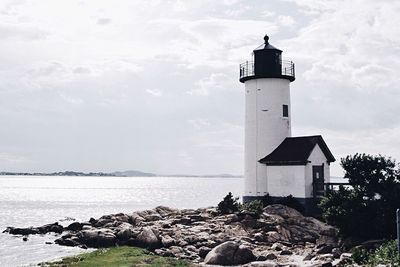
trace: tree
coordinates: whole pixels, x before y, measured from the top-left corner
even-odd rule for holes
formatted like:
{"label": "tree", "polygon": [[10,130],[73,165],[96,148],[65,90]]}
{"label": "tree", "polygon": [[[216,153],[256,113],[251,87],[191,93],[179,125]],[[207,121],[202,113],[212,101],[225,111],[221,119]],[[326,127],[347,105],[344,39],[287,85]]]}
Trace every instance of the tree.
{"label": "tree", "polygon": [[349,182],[351,188],[340,187],[338,191],[332,191],[321,201],[320,206],[323,212],[323,218],[330,224],[336,225],[344,236],[353,236],[363,238],[391,238],[395,236],[396,232],[396,224],[395,211],[400,205],[400,174],[399,167],[394,160],[379,155],[375,156],[363,154],[357,154],[341,159],[341,165],[345,171],[345,177],[349,178]]}
{"label": "tree", "polygon": [[234,198],[231,192],[230,191],[218,205],[217,207],[217,211],[221,214],[229,214],[239,211],[240,205],[239,201],[238,203],[238,198]]}

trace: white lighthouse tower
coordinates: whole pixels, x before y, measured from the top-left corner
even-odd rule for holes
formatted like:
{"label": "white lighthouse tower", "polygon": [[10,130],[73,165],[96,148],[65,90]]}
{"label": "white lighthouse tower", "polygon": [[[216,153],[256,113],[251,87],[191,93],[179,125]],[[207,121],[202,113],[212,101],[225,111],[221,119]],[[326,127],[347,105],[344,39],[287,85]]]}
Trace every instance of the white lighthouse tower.
{"label": "white lighthouse tower", "polygon": [[[307,198],[312,198],[314,193],[313,189],[312,166],[318,166],[317,171],[322,172],[316,175],[324,182],[328,179],[324,180],[323,169],[325,168],[325,174],[329,174],[329,163],[335,160],[320,136],[297,137],[291,138],[291,118],[290,85],[295,79],[294,62],[282,60],[282,50],[276,48],[269,43],[269,36],[264,36],[265,43],[253,51],[253,61],[248,61],[240,65],[240,82],[245,83],[245,167],[244,171],[245,181],[243,201],[248,201],[268,194],[273,197],[280,197],[291,195],[303,201]],[[322,156],[316,152],[321,159],[312,163],[309,159],[316,146],[321,147]]]}
{"label": "white lighthouse tower", "polygon": [[291,137],[290,96],[290,83],[295,80],[294,65],[291,61],[282,61],[282,51],[276,48],[269,43],[269,36],[264,36],[265,44],[253,51],[254,57],[254,61],[241,64],[240,71],[240,81],[245,84],[245,103],[246,107],[245,112],[245,196],[265,196],[268,192],[266,174],[266,166],[258,161],[262,158],[269,154],[287,137]]}

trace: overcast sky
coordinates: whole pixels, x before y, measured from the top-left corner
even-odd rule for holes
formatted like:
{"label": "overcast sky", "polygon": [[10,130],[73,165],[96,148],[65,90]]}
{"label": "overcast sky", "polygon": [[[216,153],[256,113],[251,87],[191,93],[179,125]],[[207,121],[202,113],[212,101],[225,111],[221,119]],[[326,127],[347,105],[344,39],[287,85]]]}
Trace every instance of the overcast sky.
{"label": "overcast sky", "polygon": [[272,44],[284,51],[284,57],[296,62],[297,80],[291,84],[293,135],[322,135],[338,161],[330,169],[333,176],[343,175],[338,160],[348,154],[363,152],[391,156],[400,160],[400,29],[400,0],[352,0],[268,0],[251,1],[229,0],[148,0],[144,1],[120,0],[105,1],[55,0],[0,0],[0,171],[108,171],[134,169],[160,173],[189,173],[193,174],[222,173],[243,174],[244,119],[244,85],[238,81],[238,64],[250,58],[251,51],[262,43],[264,34],[268,33]]}

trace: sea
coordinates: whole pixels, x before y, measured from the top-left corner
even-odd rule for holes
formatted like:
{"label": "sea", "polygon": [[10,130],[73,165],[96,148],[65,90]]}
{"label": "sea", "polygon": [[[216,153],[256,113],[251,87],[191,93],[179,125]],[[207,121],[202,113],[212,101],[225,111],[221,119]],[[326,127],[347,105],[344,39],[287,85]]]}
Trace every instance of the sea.
{"label": "sea", "polygon": [[60,236],[52,234],[29,236],[27,241],[23,241],[22,236],[13,236],[1,232],[8,226],[20,227],[39,226],[50,223],[58,222],[66,226],[75,221],[88,221],[91,217],[97,218],[103,215],[122,212],[126,213],[153,208],[160,205],[177,208],[195,208],[215,206],[228,192],[232,192],[234,196],[240,197],[243,189],[243,178],[217,178],[196,177],[94,177],[54,176],[0,176],[0,267],[35,266],[41,262],[52,261],[66,256],[73,255],[88,251],[83,249],[56,245],[53,241]]}

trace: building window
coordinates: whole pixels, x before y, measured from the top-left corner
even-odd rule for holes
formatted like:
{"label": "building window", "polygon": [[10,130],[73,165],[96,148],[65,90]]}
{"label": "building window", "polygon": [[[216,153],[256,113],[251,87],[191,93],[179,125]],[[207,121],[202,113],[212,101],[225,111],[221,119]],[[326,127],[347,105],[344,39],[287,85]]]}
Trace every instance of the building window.
{"label": "building window", "polygon": [[282,106],[283,108],[283,117],[287,117],[285,118],[289,117],[289,114],[288,105],[284,105]]}

